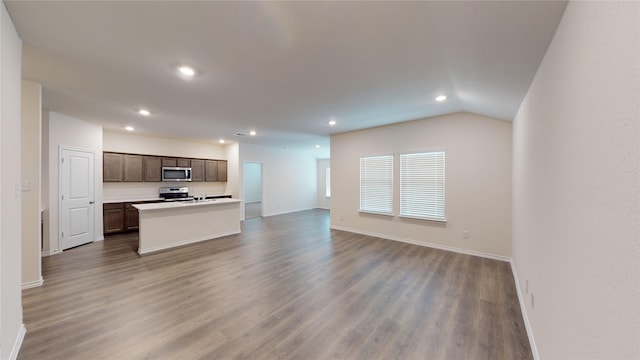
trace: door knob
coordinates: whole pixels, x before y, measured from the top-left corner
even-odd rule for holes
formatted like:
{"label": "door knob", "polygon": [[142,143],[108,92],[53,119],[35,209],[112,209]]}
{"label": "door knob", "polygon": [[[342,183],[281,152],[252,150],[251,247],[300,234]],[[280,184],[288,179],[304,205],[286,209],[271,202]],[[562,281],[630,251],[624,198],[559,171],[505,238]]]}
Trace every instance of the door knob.
{"label": "door knob", "polygon": [[94,204],[94,201],[90,201],[89,204]]}

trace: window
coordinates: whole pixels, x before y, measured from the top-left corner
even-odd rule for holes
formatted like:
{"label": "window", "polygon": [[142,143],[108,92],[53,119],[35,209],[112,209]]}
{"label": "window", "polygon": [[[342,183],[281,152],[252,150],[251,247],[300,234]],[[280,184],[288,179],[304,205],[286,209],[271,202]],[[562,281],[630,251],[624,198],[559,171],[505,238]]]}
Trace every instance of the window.
{"label": "window", "polygon": [[408,154],[400,154],[400,216],[414,218],[442,221],[446,221],[445,216],[445,153],[442,151],[438,152],[432,152]]}
{"label": "window", "polygon": [[331,196],[331,188],[330,173],[330,169],[331,168],[327,167],[325,173],[325,194],[326,198],[330,198]]}
{"label": "window", "polygon": [[360,158],[360,212],[366,212],[391,215],[393,212],[393,155],[386,155],[384,156],[377,156]]}

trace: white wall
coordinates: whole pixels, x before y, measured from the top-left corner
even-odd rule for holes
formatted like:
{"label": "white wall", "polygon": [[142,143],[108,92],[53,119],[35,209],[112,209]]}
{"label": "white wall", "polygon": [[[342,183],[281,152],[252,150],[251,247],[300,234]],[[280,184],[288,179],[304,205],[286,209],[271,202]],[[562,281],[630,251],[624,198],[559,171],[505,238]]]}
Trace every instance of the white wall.
{"label": "white wall", "polygon": [[258,163],[244,163],[243,166],[244,192],[243,199],[245,203],[249,203],[260,202],[262,197],[262,165]]}
{"label": "white wall", "polygon": [[[331,136],[331,172],[332,184],[331,211],[331,224],[333,228],[486,256],[508,260],[511,256],[511,123],[468,113],[457,113],[448,115],[335,135]],[[359,213],[359,158],[365,156],[423,151],[446,150],[446,223],[405,219],[394,217]],[[394,161],[394,205],[397,214],[399,207],[399,166],[397,155]],[[469,239],[463,239],[463,231],[469,231]]]}
{"label": "white wall", "polygon": [[20,123],[21,65],[21,40],[17,33],[3,1],[0,5],[0,167],[0,328],[0,359],[7,359],[16,357],[24,335],[21,298],[21,197],[20,185],[21,179],[21,127]]}
{"label": "white wall", "polygon": [[240,198],[240,171],[239,148],[239,143],[233,143],[225,146],[224,150],[226,155],[225,158],[227,161],[227,181],[225,189],[225,193],[232,195],[233,198]]}
{"label": "white wall", "polygon": [[[316,172],[317,170],[315,157],[312,151],[289,149],[248,144],[240,144],[239,150],[240,163],[253,162],[263,164],[263,216],[269,216],[291,212],[312,209],[316,207],[317,180]],[[240,184],[243,181],[241,173]],[[244,194],[240,193],[241,199]]]}
{"label": "white wall", "polygon": [[317,162],[318,189],[317,196],[317,207],[324,209],[330,209],[330,198],[326,198],[326,169],[330,167],[330,159],[318,159]]}
{"label": "white wall", "polygon": [[48,152],[46,156],[48,179],[42,179],[48,189],[48,195],[49,199],[45,208],[45,227],[49,228],[45,234],[43,254],[52,254],[60,251],[59,230],[59,159],[61,146],[77,149],[87,150],[95,152],[95,236],[97,241],[103,239],[103,227],[102,206],[103,202],[102,183],[102,127],[98,125],[50,111],[48,116],[43,116],[43,121],[48,123],[42,126],[48,128]]}
{"label": "white wall", "polygon": [[40,195],[41,165],[41,85],[35,82],[23,80],[21,95],[21,132],[21,164],[22,182],[26,187],[22,193],[22,284],[26,287],[40,286],[42,282],[41,269],[41,226],[40,219],[41,199]]}
{"label": "white wall", "polygon": [[[513,210],[513,260],[528,320],[541,359],[640,359],[640,43],[640,2],[570,2],[554,38],[515,119],[513,170],[514,197]],[[535,293],[535,308],[524,288],[528,278],[530,292]]]}
{"label": "white wall", "polygon": [[[108,151],[139,154],[177,157],[215,159],[228,160],[225,147],[217,144],[180,139],[143,135],[113,131],[104,129],[103,134],[103,151]],[[228,182],[192,182],[187,184],[181,183],[170,183],[146,182],[136,183],[103,183],[104,201],[154,198],[158,197],[159,187],[166,186],[188,186],[190,194],[228,194],[227,187]]]}

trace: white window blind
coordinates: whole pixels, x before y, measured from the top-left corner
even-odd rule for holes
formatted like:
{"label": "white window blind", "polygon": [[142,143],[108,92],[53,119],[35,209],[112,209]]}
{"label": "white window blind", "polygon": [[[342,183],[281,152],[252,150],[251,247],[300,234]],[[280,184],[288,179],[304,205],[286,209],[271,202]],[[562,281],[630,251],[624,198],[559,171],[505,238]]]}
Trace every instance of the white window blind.
{"label": "white window blind", "polygon": [[393,214],[393,155],[386,155],[384,156],[364,157],[360,159],[360,212],[367,212],[385,214]]}
{"label": "white window blind", "polygon": [[332,197],[331,196],[331,189],[330,172],[330,168],[328,167],[326,168],[325,177],[325,196],[328,198]]}
{"label": "white window blind", "polygon": [[445,221],[445,152],[442,151],[438,152],[431,152],[408,154],[400,154],[400,216],[407,217],[440,221]]}

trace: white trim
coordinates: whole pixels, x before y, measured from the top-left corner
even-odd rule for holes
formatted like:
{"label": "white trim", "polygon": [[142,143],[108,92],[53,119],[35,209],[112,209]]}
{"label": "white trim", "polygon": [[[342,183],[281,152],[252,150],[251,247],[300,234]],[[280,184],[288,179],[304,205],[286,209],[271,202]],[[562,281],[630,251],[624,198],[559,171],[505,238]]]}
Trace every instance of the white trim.
{"label": "white trim", "polygon": [[421,220],[428,221],[446,223],[448,219],[444,218],[436,218],[424,217],[414,216],[402,215],[398,215],[398,218],[405,219]]}
{"label": "white trim", "polygon": [[525,303],[525,298],[522,293],[519,283],[519,280],[514,262],[511,259],[510,263],[514,280],[515,282],[518,298],[524,322],[530,345],[532,353],[534,360],[540,360],[532,329],[527,313]]}
{"label": "white trim", "polygon": [[504,256],[486,253],[472,250],[464,249],[426,242],[382,234],[363,231],[345,227],[333,225],[329,227],[332,229],[350,232],[385,239],[396,241],[427,247],[474,256],[507,262],[511,262],[511,258]]}
{"label": "white trim", "polygon": [[26,328],[24,324],[23,323],[20,327],[17,337],[9,357],[10,360],[14,360],[17,359],[20,350],[25,336],[26,334]]}
{"label": "white trim", "polygon": [[361,214],[376,215],[384,216],[395,217],[395,214],[392,212],[380,212],[365,210],[360,209],[360,210],[357,211]]}
{"label": "white trim", "polygon": [[94,239],[94,242],[101,241],[105,240],[104,236],[102,236],[98,237],[95,241]]}
{"label": "white trim", "polygon": [[58,249],[52,249],[54,250],[40,252],[42,257],[54,255],[61,253],[63,252]]}
{"label": "white trim", "polygon": [[241,231],[230,231],[232,232],[227,232],[209,235],[204,236],[177,242],[160,246],[148,248],[143,251],[142,252],[139,248],[138,253],[142,255],[163,250],[172,249],[176,247],[187,245],[208,240],[213,240],[213,239],[222,237],[241,233]]}
{"label": "white trim", "polygon": [[38,280],[25,283],[22,284],[22,290],[24,290],[37,287],[42,286],[44,281],[42,276],[40,276],[40,278]]}

